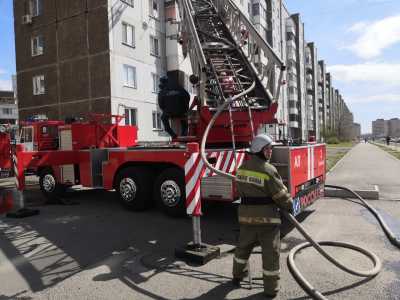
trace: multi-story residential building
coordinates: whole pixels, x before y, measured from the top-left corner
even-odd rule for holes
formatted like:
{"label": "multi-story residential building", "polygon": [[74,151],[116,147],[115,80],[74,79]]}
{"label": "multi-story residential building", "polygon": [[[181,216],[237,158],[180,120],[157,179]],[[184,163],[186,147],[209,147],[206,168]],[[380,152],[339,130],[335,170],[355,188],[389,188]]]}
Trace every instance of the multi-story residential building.
{"label": "multi-story residential building", "polygon": [[318,68],[317,50],[314,43],[307,43],[305,51],[306,78],[307,102],[307,111],[308,119],[307,117],[308,136],[318,140],[320,139],[319,123],[318,100]]}
{"label": "multi-story residential building", "polygon": [[[157,105],[158,78],[169,71],[172,79],[185,82],[185,76],[175,70],[176,64],[172,62],[177,57],[178,47],[176,36],[167,38],[174,40],[175,50],[166,51],[166,21],[164,13],[164,1],[102,0],[32,0],[20,1],[14,0],[14,6],[17,62],[17,74],[20,115],[22,119],[39,112],[45,113],[49,118],[60,119],[70,116],[81,116],[91,112],[114,114],[125,114],[125,123],[139,125],[139,140],[154,140],[168,138],[161,128],[160,115]],[[167,22],[174,23],[173,12]],[[171,59],[171,65],[167,66],[167,53]]]}
{"label": "multi-story residential building", "polygon": [[378,119],[372,122],[372,133],[373,137],[378,137],[376,138],[389,136],[392,137],[400,137],[400,119],[398,118],[393,118],[389,120],[379,119]]}
{"label": "multi-story residential building", "polygon": [[326,77],[326,66],[324,61],[320,60],[319,62],[318,60],[318,94],[317,92],[318,98],[318,108],[319,128],[321,140],[323,140],[324,136],[325,131],[326,133],[327,123],[327,98],[328,98],[326,86],[327,82]]}
{"label": "multi-story residential building", "polygon": [[339,137],[343,140],[351,140],[355,137],[354,134],[354,119],[353,115],[348,108],[347,105],[344,105],[343,110],[339,118],[338,125],[339,133]]}
{"label": "multi-story residential building", "polygon": [[15,124],[17,123],[18,115],[18,111],[17,106],[15,102],[15,96],[14,91],[0,91],[0,124]]}
{"label": "multi-story residential building", "polygon": [[288,60],[291,59],[297,70],[297,88],[289,88],[289,101],[295,101],[298,109],[298,114],[289,114],[289,120],[290,136],[299,142],[308,140],[306,104],[305,65],[304,63],[305,59],[305,52],[304,25],[299,14],[293,14],[290,18],[293,22],[296,31],[294,39],[296,43],[296,48],[292,50],[296,53],[292,56],[288,50]]}
{"label": "multi-story residential building", "polygon": [[353,138],[360,139],[361,137],[361,125],[358,123],[353,123]]}
{"label": "multi-story residential building", "polygon": [[388,131],[390,136],[393,137],[400,137],[400,119],[398,118],[393,118],[389,120],[388,121]]}
{"label": "multi-story residential building", "polygon": [[378,119],[372,122],[372,135],[375,137],[383,137],[388,135],[389,133],[388,122],[383,119]]}
{"label": "multi-story residential building", "polygon": [[326,111],[326,121],[325,128],[327,132],[331,131],[332,129],[332,112],[331,108],[332,104],[332,87],[331,74],[327,72],[325,77],[326,79],[325,91]]}

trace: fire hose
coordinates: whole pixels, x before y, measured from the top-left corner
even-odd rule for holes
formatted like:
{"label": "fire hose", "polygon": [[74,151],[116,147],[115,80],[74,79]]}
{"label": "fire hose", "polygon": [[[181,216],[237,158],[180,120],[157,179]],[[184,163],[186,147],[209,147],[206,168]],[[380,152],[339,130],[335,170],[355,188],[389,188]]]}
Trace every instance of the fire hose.
{"label": "fire hose", "polygon": [[[290,271],[302,288],[314,299],[327,299],[324,295],[313,287],[299,271],[295,263],[295,258],[299,251],[312,246],[324,257],[333,264],[342,270],[350,274],[361,277],[372,278],[376,276],[381,270],[382,264],[377,255],[370,251],[355,245],[347,243],[335,241],[323,241],[317,242],[309,235],[301,224],[297,221],[293,215],[281,209],[282,213],[304,237],[308,242],[300,244],[291,250],[288,257],[288,263]],[[374,266],[371,270],[363,271],[353,269],[344,265],[326,252],[320,245],[338,247],[350,249],[361,253],[370,259]],[[205,147],[208,135],[217,118],[233,101],[249,92],[255,87],[255,82],[248,90],[226,100],[217,110],[213,117],[210,121],[205,131],[201,144],[201,156],[205,165],[217,174],[230,179],[235,180],[235,176],[217,169],[209,163],[206,156]],[[376,218],[393,245],[400,248],[400,241],[395,236],[383,219],[379,213],[360,196],[356,193],[348,188],[331,185],[324,185],[326,187],[345,190],[356,196],[361,202],[360,204],[367,208]]]}

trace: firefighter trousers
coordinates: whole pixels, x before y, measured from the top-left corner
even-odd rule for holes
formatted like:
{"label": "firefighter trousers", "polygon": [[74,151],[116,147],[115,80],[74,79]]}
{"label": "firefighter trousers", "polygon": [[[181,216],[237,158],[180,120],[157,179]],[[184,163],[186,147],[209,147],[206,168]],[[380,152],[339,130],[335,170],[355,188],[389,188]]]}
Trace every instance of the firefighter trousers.
{"label": "firefighter trousers", "polygon": [[254,247],[261,244],[262,251],[263,273],[264,291],[266,295],[273,295],[277,294],[279,290],[280,270],[280,227],[276,225],[246,225],[240,224],[240,231],[239,242],[235,252],[233,263],[233,277],[241,279],[245,277],[247,263]]}

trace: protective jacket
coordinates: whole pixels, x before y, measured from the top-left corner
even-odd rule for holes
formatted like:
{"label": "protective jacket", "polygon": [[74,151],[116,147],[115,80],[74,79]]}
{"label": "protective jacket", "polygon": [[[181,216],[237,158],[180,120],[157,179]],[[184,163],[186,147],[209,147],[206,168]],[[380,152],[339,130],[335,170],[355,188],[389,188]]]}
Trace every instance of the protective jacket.
{"label": "protective jacket", "polygon": [[[292,199],[288,191],[276,169],[273,165],[256,155],[252,155],[250,160],[244,162],[237,172],[237,179],[238,191],[242,200],[242,204],[239,213],[239,222],[242,224],[281,224],[278,206],[291,212],[292,208]],[[258,205],[263,206],[256,208],[252,207]]]}
{"label": "protective jacket", "polygon": [[158,94],[158,102],[159,106],[164,114],[170,117],[183,117],[187,113],[189,109],[190,95],[186,90],[179,86],[175,85],[175,86],[171,85],[162,88]]}

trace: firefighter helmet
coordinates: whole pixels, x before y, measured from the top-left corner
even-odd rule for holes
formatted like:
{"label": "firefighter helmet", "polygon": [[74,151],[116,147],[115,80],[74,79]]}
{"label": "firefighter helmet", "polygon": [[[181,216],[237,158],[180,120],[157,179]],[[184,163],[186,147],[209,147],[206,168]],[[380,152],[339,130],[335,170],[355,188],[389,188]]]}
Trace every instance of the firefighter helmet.
{"label": "firefighter helmet", "polygon": [[272,138],[268,135],[264,134],[258,134],[253,140],[251,144],[250,151],[252,153],[258,153],[262,151],[264,147],[268,146],[272,146],[273,142]]}

